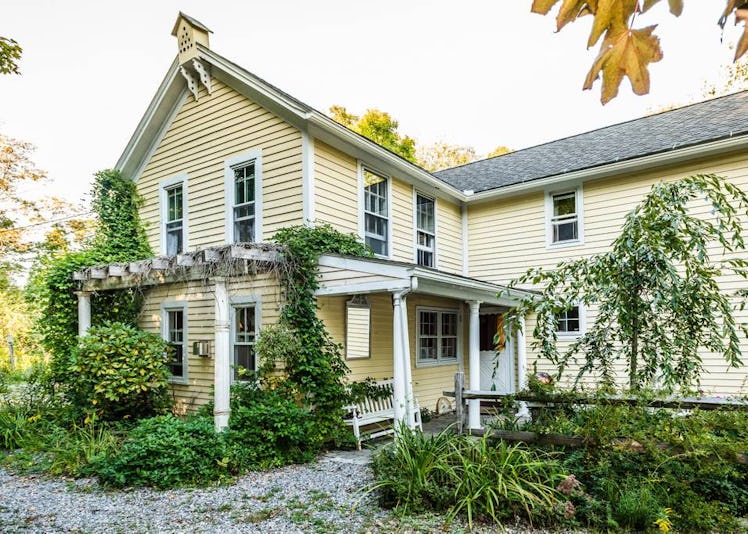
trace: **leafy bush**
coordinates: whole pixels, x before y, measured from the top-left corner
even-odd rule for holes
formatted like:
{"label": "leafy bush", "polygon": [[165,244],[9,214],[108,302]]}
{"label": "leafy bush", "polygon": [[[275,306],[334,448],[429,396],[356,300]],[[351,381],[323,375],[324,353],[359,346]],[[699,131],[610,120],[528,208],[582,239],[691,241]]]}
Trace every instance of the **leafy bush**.
{"label": "leafy bush", "polygon": [[229,446],[232,464],[240,471],[248,469],[264,469],[294,463],[303,463],[311,461],[319,450],[319,446],[310,439],[313,423],[308,409],[299,407],[285,389],[261,390],[252,383],[234,386],[232,393],[232,411],[226,439]]}
{"label": "leafy bush", "polygon": [[478,439],[445,431],[435,436],[428,436],[401,425],[397,438],[393,444],[386,446],[373,458],[375,482],[370,491],[379,490],[380,502],[384,505],[411,512],[428,510],[446,511],[452,516],[465,515],[471,525],[477,519],[499,522],[514,515],[531,519],[552,513],[559,501],[559,492],[555,489],[557,482],[564,478],[557,462],[546,454],[533,452],[519,445],[509,445],[503,442],[494,444],[487,438]]}
{"label": "leafy bush", "polygon": [[128,417],[138,418],[165,413],[169,410],[168,379],[169,374],[166,362],[167,343],[159,337],[122,323],[111,323],[104,326],[91,328],[86,336],[81,339],[64,372],[65,391],[74,406],[87,413],[94,413],[105,419]]}
{"label": "leafy bush", "polygon": [[222,434],[215,434],[213,421],[209,418],[196,416],[185,420],[170,415],[141,420],[131,431],[119,449],[93,463],[91,471],[96,474],[102,483],[115,487],[147,485],[160,489],[189,485],[203,484],[223,479],[229,476],[227,452]]}

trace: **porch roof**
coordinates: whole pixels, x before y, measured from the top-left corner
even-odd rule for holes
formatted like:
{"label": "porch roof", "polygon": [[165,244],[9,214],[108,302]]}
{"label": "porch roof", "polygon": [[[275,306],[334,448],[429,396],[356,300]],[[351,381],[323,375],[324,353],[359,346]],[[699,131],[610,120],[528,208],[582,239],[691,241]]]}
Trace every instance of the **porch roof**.
{"label": "porch roof", "polygon": [[538,294],[532,290],[510,289],[505,286],[414,264],[375,258],[366,258],[328,254],[320,257],[320,286],[317,292],[317,296],[333,296],[401,291],[439,296],[465,301],[479,301],[488,305],[514,306],[520,298]]}

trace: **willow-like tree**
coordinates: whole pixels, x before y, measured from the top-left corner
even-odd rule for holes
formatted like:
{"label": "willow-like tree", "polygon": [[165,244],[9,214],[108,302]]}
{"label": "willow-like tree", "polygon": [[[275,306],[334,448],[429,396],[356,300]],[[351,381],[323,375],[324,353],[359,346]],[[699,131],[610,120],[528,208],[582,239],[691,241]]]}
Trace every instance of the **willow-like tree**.
{"label": "willow-like tree", "polygon": [[[727,293],[719,287],[719,278],[733,274],[744,280],[748,277],[742,221],[748,217],[748,196],[736,186],[716,175],[695,175],[676,182],[657,184],[637,207],[626,216],[621,232],[608,252],[589,257],[562,262],[553,270],[531,269],[510,283],[509,287],[530,285],[542,288],[540,298],[526,298],[509,314],[507,324],[515,332],[521,317],[535,312],[534,344],[542,356],[557,366],[559,378],[570,364],[579,364],[577,381],[586,374],[595,374],[605,386],[615,386],[615,366],[625,362],[631,390],[653,385],[672,391],[676,389],[686,390],[698,385],[703,366],[701,355],[704,351],[722,354],[728,367],[741,366],[740,334],[747,335],[746,325],[736,322],[735,311],[743,309],[748,290]],[[579,304],[596,310],[596,317],[585,333],[561,353],[557,345],[557,315]],[[704,202],[709,213],[699,212],[694,208]]]}

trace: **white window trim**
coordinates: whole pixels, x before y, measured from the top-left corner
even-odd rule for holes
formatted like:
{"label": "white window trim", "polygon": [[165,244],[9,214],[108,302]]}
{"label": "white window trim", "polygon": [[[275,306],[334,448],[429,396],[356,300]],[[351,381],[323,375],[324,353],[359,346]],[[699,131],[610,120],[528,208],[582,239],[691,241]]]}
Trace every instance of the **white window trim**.
{"label": "white window trim", "polygon": [[581,337],[585,334],[586,330],[586,311],[585,307],[582,303],[573,304],[579,308],[579,332],[563,332],[557,330],[556,334],[558,339],[577,339]]}
{"label": "white window trim", "polygon": [[184,376],[181,377],[170,375],[168,381],[175,384],[188,384],[189,370],[189,324],[188,301],[174,301],[162,302],[160,306],[161,326],[161,337],[168,342],[169,337],[168,328],[168,311],[183,311],[184,343],[183,360]]}
{"label": "white window trim", "polygon": [[[546,238],[546,248],[559,248],[584,245],[584,204],[583,185],[581,184],[562,189],[545,190],[545,216]],[[578,235],[577,239],[553,243],[553,228],[551,222],[553,215],[553,195],[574,192],[575,197],[577,220],[577,231]]]}
{"label": "white window trim", "polygon": [[188,198],[188,176],[185,172],[163,180],[159,182],[159,203],[160,245],[160,255],[167,255],[166,232],[166,226],[168,210],[167,189],[180,184],[182,185],[183,203],[183,248],[182,253],[187,252],[189,245],[189,222],[188,209],[189,203]]}
{"label": "white window trim", "polygon": [[387,180],[388,209],[387,222],[387,255],[374,254],[376,258],[392,259],[393,255],[393,249],[392,234],[393,236],[392,222],[393,216],[392,177],[385,173],[381,172],[374,167],[367,165],[358,160],[358,190],[359,236],[365,243],[365,212],[364,208],[365,204],[364,197],[364,169]]}
{"label": "white window trim", "polygon": [[[231,383],[235,383],[234,372],[234,343],[236,331],[235,326],[235,308],[251,305],[254,306],[255,314],[255,346],[259,338],[261,327],[260,329],[262,314],[262,301],[260,296],[254,295],[242,295],[229,298],[230,310],[230,340],[229,345],[231,373]],[[255,351],[255,364],[256,370],[260,365],[259,357]]]}
{"label": "white window trim", "polygon": [[234,220],[233,211],[235,195],[233,167],[248,163],[254,160],[255,164],[255,232],[254,241],[259,243],[263,241],[263,233],[262,214],[263,210],[262,197],[262,152],[260,148],[256,148],[235,155],[229,158],[224,161],[224,191],[225,213],[225,242],[228,244],[234,244]]}
{"label": "white window trim", "polygon": [[413,263],[418,265],[418,235],[417,210],[417,197],[419,196],[430,199],[434,202],[434,237],[433,264],[432,268],[438,269],[438,263],[439,257],[438,250],[439,246],[438,227],[438,201],[437,197],[421,192],[414,187],[413,190],[413,245],[414,249]]}
{"label": "white window trim", "polygon": [[[415,328],[416,348],[415,360],[417,368],[424,367],[452,366],[459,365],[463,357],[463,332],[460,309],[456,308],[445,308],[429,306],[416,306]],[[421,342],[420,329],[420,312],[447,312],[454,313],[457,318],[457,353],[455,359],[440,359],[438,354],[436,361],[425,361],[420,359],[420,346]],[[440,331],[437,337],[441,337]]]}

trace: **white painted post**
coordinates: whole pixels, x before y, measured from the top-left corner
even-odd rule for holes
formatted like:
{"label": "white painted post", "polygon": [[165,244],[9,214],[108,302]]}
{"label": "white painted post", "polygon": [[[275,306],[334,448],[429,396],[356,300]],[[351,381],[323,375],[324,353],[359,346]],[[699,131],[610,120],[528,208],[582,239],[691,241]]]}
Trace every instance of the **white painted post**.
{"label": "white painted post", "polygon": [[407,422],[410,428],[415,428],[416,424],[415,403],[413,390],[410,351],[407,309],[407,300],[404,296],[401,300],[400,313],[401,330],[402,336],[404,377],[405,381],[406,412]]}
{"label": "white painted post", "polygon": [[[476,391],[480,389],[480,349],[479,338],[480,334],[479,325],[479,315],[480,301],[469,301],[470,312],[469,323],[469,390]],[[469,405],[468,425],[470,429],[480,429],[480,399],[470,399]]]}
{"label": "white painted post", "polygon": [[218,433],[228,427],[230,412],[230,386],[231,380],[229,319],[230,311],[226,280],[222,278],[216,278],[214,294],[215,300],[215,348],[214,371],[214,418],[215,428]]}
{"label": "white painted post", "polygon": [[[519,321],[520,330],[517,333],[517,354],[518,376],[518,385],[517,390],[521,391],[525,389],[527,380],[526,338],[525,331],[525,320],[523,316]],[[520,402],[519,407],[518,416],[523,417],[529,416],[529,411],[526,402]]]}
{"label": "white painted post", "polygon": [[78,336],[84,336],[91,327],[91,291],[78,291],[74,293],[78,296]]}
{"label": "white painted post", "polygon": [[393,402],[395,425],[403,420],[407,414],[404,409],[406,405],[405,392],[405,372],[403,359],[402,324],[401,315],[402,297],[400,293],[393,293]]}

